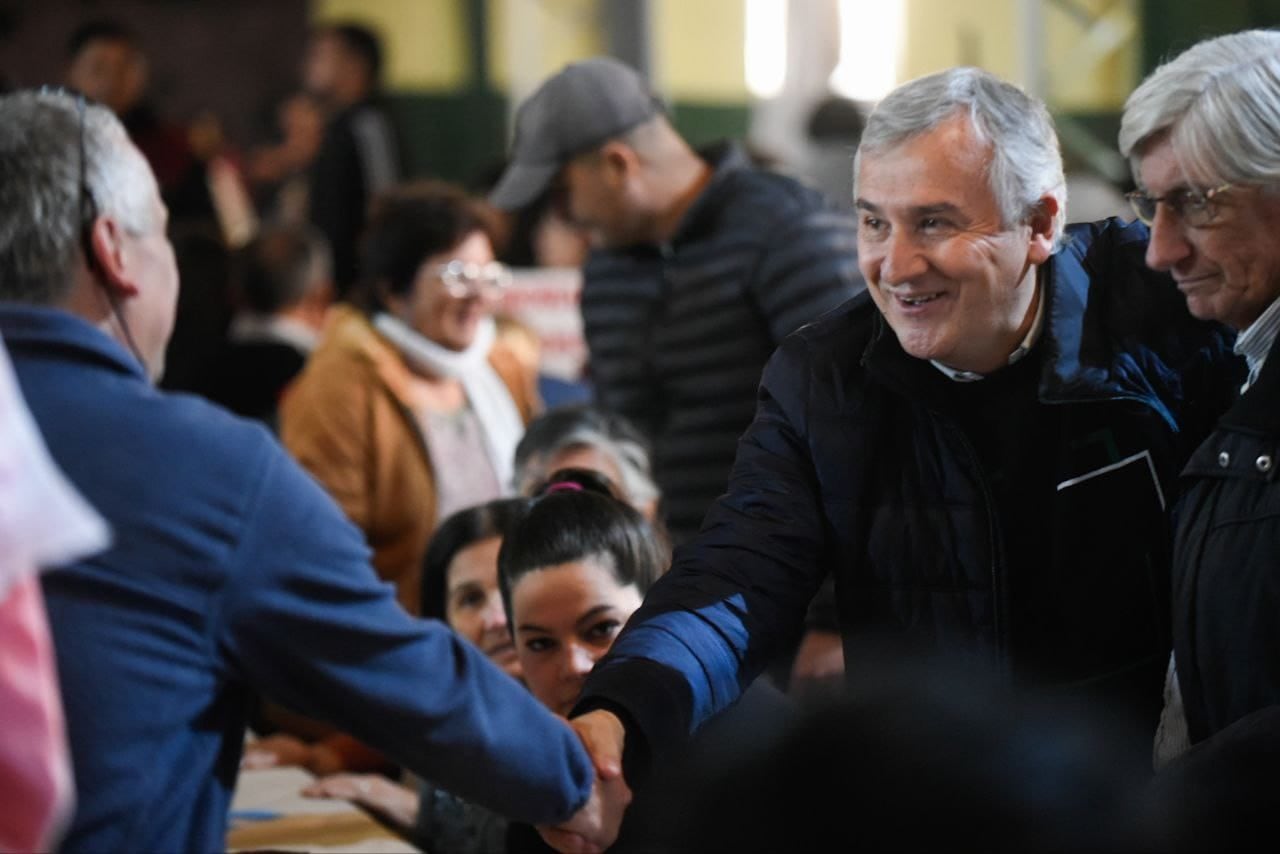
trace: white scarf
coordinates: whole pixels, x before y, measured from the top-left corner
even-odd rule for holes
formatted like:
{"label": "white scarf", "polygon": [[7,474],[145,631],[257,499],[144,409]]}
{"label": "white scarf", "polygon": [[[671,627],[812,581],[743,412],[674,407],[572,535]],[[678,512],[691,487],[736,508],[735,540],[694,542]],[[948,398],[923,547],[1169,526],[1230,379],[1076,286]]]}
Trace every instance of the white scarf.
{"label": "white scarf", "polygon": [[490,317],[482,320],[472,343],[465,351],[455,351],[442,347],[419,333],[394,316],[380,312],[373,319],[374,327],[397,348],[410,365],[429,374],[458,380],[482,428],[489,457],[499,481],[505,491],[512,482],[515,448],[524,432],[524,425],[510,391],[487,360],[496,338],[495,325]]}

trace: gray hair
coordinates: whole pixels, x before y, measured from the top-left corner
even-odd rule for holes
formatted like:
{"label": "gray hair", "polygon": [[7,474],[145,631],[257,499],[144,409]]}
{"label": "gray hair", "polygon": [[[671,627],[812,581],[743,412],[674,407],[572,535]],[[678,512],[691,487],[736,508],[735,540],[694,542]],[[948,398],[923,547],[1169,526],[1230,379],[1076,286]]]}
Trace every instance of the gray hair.
{"label": "gray hair", "polygon": [[1120,153],[1129,158],[1136,174],[1138,153],[1155,137],[1167,131],[1174,156],[1188,178],[1207,183],[1232,183],[1264,185],[1280,182],[1280,39],[1280,32],[1256,30],[1222,36],[1201,42],[1155,70],[1126,100],[1119,136]]}
{"label": "gray hair", "polygon": [[858,178],[863,152],[876,153],[932,130],[958,114],[966,114],[977,135],[991,145],[992,155],[988,177],[1006,227],[1027,221],[1045,195],[1057,197],[1060,206],[1052,227],[1055,245],[1060,241],[1066,221],[1066,188],[1061,151],[1053,122],[1044,104],[1019,88],[980,69],[962,66],[922,77],[900,86],[883,99],[868,117],[854,164],[854,196],[858,196]]}
{"label": "gray hair", "polygon": [[515,453],[515,485],[518,492],[526,494],[550,473],[545,467],[550,458],[563,451],[578,448],[595,448],[614,461],[622,475],[624,483],[618,484],[630,504],[638,507],[659,499],[660,492],[652,476],[649,447],[642,434],[622,416],[584,405],[571,405],[551,409],[531,422]]}
{"label": "gray hair", "polygon": [[[46,305],[60,304],[69,294],[86,227],[80,199],[81,152],[79,110],[76,95],[55,91],[28,92],[0,96],[0,299]],[[145,160],[131,144],[119,120],[105,106],[87,105],[84,111],[84,147],[86,183],[99,214],[112,215],[128,233],[146,234],[162,226],[150,205],[157,191],[155,180]]]}

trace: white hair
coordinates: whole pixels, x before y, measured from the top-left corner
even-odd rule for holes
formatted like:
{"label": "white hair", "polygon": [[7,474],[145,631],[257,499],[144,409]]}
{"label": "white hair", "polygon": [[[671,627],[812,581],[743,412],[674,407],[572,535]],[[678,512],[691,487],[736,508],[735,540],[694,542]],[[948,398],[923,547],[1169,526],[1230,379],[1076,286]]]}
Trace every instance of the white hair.
{"label": "white hair", "polygon": [[1207,184],[1230,183],[1265,185],[1280,183],[1280,31],[1253,30],[1202,41],[1156,69],[1126,100],[1119,136],[1119,149],[1137,172],[1137,158],[1152,139],[1167,133],[1176,160],[1188,178]]}
{"label": "white hair", "polygon": [[159,191],[146,161],[131,143],[121,123],[106,107],[89,104],[83,108],[83,153],[78,97],[63,91],[27,91],[0,97],[0,299],[42,304],[58,304],[68,295],[88,224],[81,203],[82,155],[85,182],[98,214],[112,216],[128,233],[147,234],[162,227],[153,203]]}
{"label": "white hair", "polygon": [[623,481],[619,486],[632,506],[641,506],[659,499],[660,491],[653,477],[648,445],[637,429],[622,416],[585,405],[569,405],[548,410],[530,424],[515,453],[516,489],[525,495],[550,473],[546,468],[548,461],[563,451],[579,448],[593,448],[610,458],[620,471]]}
{"label": "white hair", "polygon": [[1019,88],[975,67],[958,67],[906,82],[885,97],[869,115],[854,162],[854,196],[858,194],[858,179],[863,153],[877,153],[934,129],[958,114],[967,116],[976,134],[991,146],[992,156],[988,173],[991,189],[998,203],[1005,226],[1026,222],[1036,211],[1043,196],[1055,196],[1059,208],[1053,223],[1053,241],[1059,243],[1066,223],[1066,193],[1064,172],[1058,137],[1045,105]]}

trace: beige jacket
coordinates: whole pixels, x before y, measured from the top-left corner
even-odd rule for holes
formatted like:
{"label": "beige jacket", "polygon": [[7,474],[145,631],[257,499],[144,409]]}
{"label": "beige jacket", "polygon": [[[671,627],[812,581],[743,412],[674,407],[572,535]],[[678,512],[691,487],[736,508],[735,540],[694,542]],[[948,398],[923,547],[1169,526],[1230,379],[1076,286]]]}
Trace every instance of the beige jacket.
{"label": "beige jacket", "polygon": [[[280,435],[285,446],[325,487],[367,537],[379,576],[396,584],[399,600],[410,613],[420,613],[420,584],[423,559],[437,520],[435,478],[422,432],[406,401],[412,373],[396,349],[376,332],[364,314],[347,306],[337,307],[320,344],[283,399],[280,411]],[[490,353],[489,361],[508,388],[526,424],[539,408],[535,374],[499,342]]]}

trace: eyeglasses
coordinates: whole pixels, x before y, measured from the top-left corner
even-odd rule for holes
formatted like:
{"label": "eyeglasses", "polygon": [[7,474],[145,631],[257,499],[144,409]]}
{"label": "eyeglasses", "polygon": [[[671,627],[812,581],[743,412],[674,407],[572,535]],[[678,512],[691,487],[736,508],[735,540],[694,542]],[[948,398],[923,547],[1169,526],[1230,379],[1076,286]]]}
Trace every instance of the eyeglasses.
{"label": "eyeglasses", "polygon": [[1152,225],[1157,213],[1158,204],[1162,202],[1180,219],[1188,226],[1197,228],[1209,225],[1216,219],[1218,211],[1214,200],[1220,194],[1234,187],[1230,182],[1204,191],[1186,188],[1175,190],[1163,196],[1152,196],[1142,191],[1127,192],[1126,197],[1138,219],[1148,226]]}
{"label": "eyeglasses", "polygon": [[511,275],[506,266],[495,261],[483,264],[454,260],[436,267],[433,272],[440,278],[449,296],[458,299],[462,299],[474,296],[494,296],[500,294],[510,285]]}

